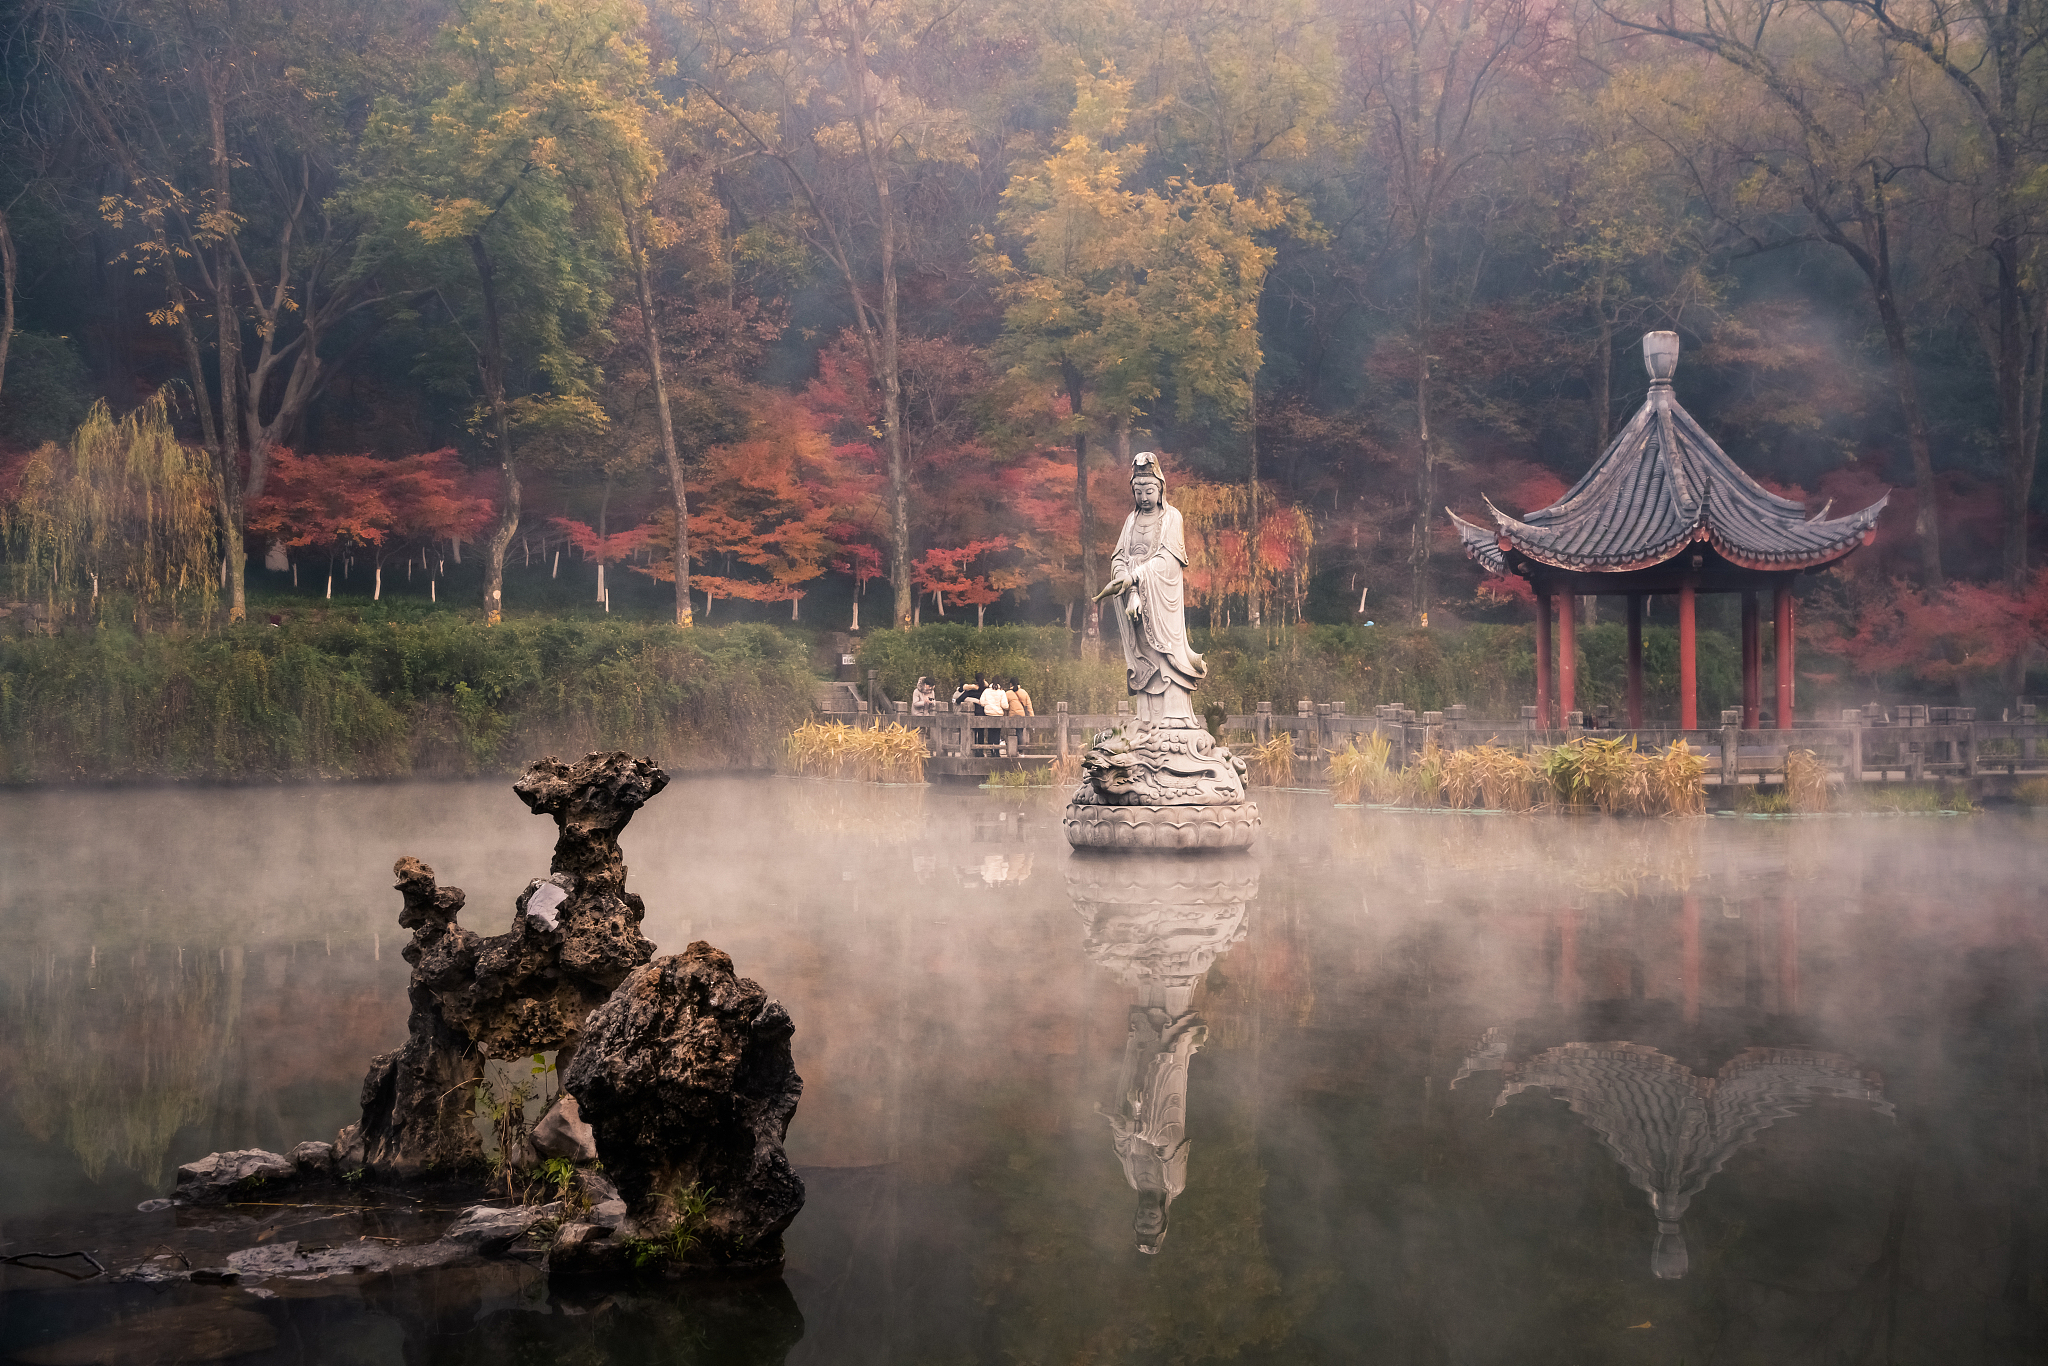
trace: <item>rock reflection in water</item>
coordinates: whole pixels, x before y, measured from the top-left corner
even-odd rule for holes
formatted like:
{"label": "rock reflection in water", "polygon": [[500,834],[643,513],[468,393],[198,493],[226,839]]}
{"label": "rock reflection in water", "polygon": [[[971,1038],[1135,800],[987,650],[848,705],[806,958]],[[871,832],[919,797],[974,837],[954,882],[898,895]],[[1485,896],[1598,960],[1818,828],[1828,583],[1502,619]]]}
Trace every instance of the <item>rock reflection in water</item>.
{"label": "rock reflection in water", "polygon": [[1171,1203],[1186,1187],[1190,1142],[1186,1134],[1190,1062],[1207,1038],[1207,1023],[1192,1007],[1195,988],[1218,958],[1246,935],[1247,904],[1258,896],[1258,864],[1251,859],[1125,858],[1079,858],[1068,869],[1068,892],[1087,926],[1085,946],[1090,958],[1139,991],[1139,998],[1130,1008],[1124,1057],[1113,1107],[1098,1107],[1110,1124],[1115,1150],[1130,1186],[1139,1193],[1133,1231],[1140,1251],[1157,1254],[1167,1234]]}

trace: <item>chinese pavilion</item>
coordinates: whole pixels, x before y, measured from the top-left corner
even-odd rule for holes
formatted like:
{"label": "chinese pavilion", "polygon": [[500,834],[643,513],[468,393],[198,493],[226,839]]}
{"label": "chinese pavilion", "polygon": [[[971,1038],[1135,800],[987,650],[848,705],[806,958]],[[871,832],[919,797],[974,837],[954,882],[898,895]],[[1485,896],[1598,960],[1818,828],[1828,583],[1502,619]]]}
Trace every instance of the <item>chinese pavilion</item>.
{"label": "chinese pavilion", "polygon": [[1551,722],[1551,616],[1558,604],[1557,712],[1574,711],[1576,675],[1574,596],[1621,595],[1627,599],[1627,725],[1642,727],[1642,612],[1646,594],[1671,594],[1678,599],[1680,648],[1680,729],[1697,729],[1695,598],[1700,592],[1742,594],[1742,725],[1757,730],[1761,711],[1760,593],[1773,595],[1776,670],[1775,725],[1790,728],[1794,702],[1793,578],[1802,571],[1817,571],[1869,543],[1889,496],[1847,517],[1807,516],[1802,505],[1771,493],[1744,472],[1675,400],[1672,381],[1680,346],[1676,332],[1646,333],[1642,347],[1651,382],[1646,401],[1587,473],[1555,504],[1517,519],[1486,502],[1498,528],[1491,531],[1450,513],[1468,556],[1495,574],[1516,574],[1530,581],[1537,599],[1537,708],[1545,727]]}

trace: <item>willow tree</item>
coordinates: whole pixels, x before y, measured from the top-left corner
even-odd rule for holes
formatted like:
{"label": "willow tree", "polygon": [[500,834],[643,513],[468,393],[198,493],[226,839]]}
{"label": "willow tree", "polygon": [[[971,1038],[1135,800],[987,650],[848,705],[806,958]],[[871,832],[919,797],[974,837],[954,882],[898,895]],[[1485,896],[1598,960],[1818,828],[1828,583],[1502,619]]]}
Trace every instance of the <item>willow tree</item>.
{"label": "willow tree", "polygon": [[[983,268],[993,276],[1007,311],[997,355],[1013,393],[1063,392],[1067,408],[1051,434],[1074,445],[1082,579],[1091,587],[1100,583],[1088,482],[1089,440],[1107,438],[1128,459],[1131,425],[1168,394],[1183,415],[1202,407],[1249,427],[1256,375],[1262,362],[1256,305],[1274,253],[1257,235],[1289,223],[1294,211],[1278,194],[1242,197],[1232,186],[1171,179],[1162,190],[1125,188],[1130,170],[1144,161],[1143,146],[1118,143],[1130,116],[1131,81],[1107,65],[1098,73],[1078,71],[1076,100],[1064,141],[1037,164],[1019,173],[1005,192],[1001,226],[1023,240],[1017,256],[997,253],[990,238]],[[1098,614],[1085,614],[1087,640],[1099,641]],[[1249,490],[1256,501],[1256,441]]]}
{"label": "willow tree", "polygon": [[[598,376],[592,355],[603,340],[613,266],[630,254],[623,215],[645,195],[654,167],[644,128],[647,57],[635,37],[645,13],[629,0],[562,6],[539,0],[462,0],[439,39],[424,101],[384,100],[374,109],[350,200],[375,226],[381,272],[404,277],[425,301],[417,319],[442,333],[447,345],[428,352],[430,365],[467,355],[480,393],[475,421],[500,469],[497,520],[486,541],[485,615],[491,625],[501,620],[504,560],[521,520],[521,487],[514,440],[520,429],[602,428],[605,414],[591,397]],[[460,381],[446,370],[426,377],[448,387]]]}
{"label": "willow tree", "polygon": [[171,619],[184,604],[196,602],[209,617],[216,599],[215,485],[205,455],[180,444],[173,430],[166,396],[161,392],[131,414],[116,419],[104,401],[95,405],[68,445],[48,443],[34,453],[22,471],[18,496],[3,516],[19,594],[44,601],[54,616],[98,611],[104,599],[117,595],[130,601],[137,626],[146,631],[155,619]]}

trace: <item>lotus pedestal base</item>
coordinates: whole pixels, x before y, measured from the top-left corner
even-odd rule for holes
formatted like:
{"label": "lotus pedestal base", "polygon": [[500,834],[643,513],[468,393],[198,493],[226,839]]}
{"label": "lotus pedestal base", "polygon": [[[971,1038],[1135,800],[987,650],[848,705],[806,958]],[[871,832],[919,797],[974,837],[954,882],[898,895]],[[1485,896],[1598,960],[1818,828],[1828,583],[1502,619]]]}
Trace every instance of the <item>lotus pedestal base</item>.
{"label": "lotus pedestal base", "polygon": [[1211,850],[1244,849],[1251,845],[1260,826],[1260,816],[1253,801],[1228,804],[1172,806],[1117,806],[1069,803],[1062,821],[1070,845],[1077,849],[1150,850]]}

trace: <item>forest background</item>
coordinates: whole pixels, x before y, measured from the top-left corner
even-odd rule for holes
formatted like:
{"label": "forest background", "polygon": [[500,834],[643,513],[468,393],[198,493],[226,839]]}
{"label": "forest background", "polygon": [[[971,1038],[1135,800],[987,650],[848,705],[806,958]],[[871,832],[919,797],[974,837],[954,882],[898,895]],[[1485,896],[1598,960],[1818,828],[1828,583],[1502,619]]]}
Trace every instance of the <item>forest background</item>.
{"label": "forest background", "polygon": [[[950,634],[870,645],[889,670],[1027,660],[1045,687],[1096,649],[1088,593],[1105,579],[1133,449],[1161,449],[1195,547],[1190,610],[1244,689],[1402,701],[1445,669],[1490,671],[1456,700],[1507,706],[1528,662],[1526,585],[1480,576],[1442,513],[1542,507],[1584,471],[1644,394],[1640,333],[1681,332],[1680,398],[1751,474],[1817,510],[1893,498],[1873,548],[1802,584],[1802,701],[1914,695],[2010,706],[2048,634],[2048,579],[2031,560],[2048,325],[2042,230],[2048,223],[2047,0],[1953,5],[1751,0],[1688,11],[1638,0],[1206,0],[1151,5],[892,0],[306,2],[263,10],[222,0],[8,0],[0,158],[0,473],[15,620],[206,637],[253,660],[283,647],[237,636],[245,618],[277,615],[308,649],[330,612],[427,633],[519,615],[751,622],[857,629],[945,622],[1046,627],[975,647]],[[105,732],[106,640],[95,665],[22,641],[0,682],[0,731],[49,712],[23,696],[46,683]],[[488,710],[600,637],[494,664],[516,687],[449,664],[399,670],[428,711]],[[635,636],[599,651],[664,653],[672,687],[713,647]],[[802,662],[758,632],[739,653],[794,679]],[[472,756],[495,745],[484,720],[441,733]],[[151,647],[119,645],[137,688]],[[1652,666],[1671,615],[1652,603]],[[162,662],[211,689],[221,671]]]}

